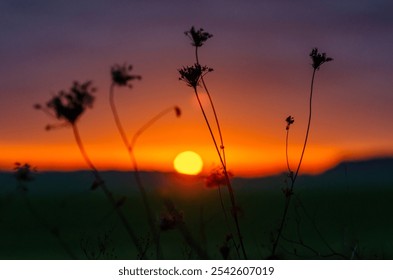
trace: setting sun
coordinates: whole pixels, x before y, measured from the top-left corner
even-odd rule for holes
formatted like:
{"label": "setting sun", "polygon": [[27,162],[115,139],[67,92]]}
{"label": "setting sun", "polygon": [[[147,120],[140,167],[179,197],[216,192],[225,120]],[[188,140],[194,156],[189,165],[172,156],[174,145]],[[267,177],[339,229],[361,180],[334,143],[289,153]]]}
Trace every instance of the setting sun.
{"label": "setting sun", "polygon": [[178,154],[174,160],[174,167],[176,171],[182,174],[193,175],[200,173],[203,167],[203,163],[202,159],[197,153],[190,151],[186,151]]}

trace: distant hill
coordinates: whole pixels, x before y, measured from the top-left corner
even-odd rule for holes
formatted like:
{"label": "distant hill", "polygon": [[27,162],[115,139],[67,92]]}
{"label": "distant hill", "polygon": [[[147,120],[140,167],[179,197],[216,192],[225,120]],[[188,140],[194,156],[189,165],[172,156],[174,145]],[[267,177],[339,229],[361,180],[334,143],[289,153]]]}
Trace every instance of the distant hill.
{"label": "distant hill", "polygon": [[[319,175],[300,175],[297,182],[298,188],[307,187],[338,188],[343,186],[361,188],[365,187],[370,188],[376,187],[380,188],[393,187],[393,158],[377,158],[375,159],[356,161],[345,161]],[[89,171],[77,171],[73,172],[40,172],[36,174],[33,181],[28,183],[29,192],[32,194],[44,193],[50,195],[58,195],[66,193],[76,193],[89,192],[94,179],[93,174]],[[145,189],[150,190],[160,188],[166,188],[181,187],[178,189],[204,188],[204,178],[199,176],[190,176],[173,173],[149,172],[140,172]],[[248,178],[234,177],[232,186],[243,191],[249,191],[262,188],[266,190],[279,189],[285,187],[286,174],[279,174],[279,175],[255,178]],[[101,172],[102,176],[111,190],[119,194],[137,191],[137,187],[133,172],[107,171]],[[12,173],[6,172],[0,172],[0,193],[9,192],[16,189],[17,183]]]}

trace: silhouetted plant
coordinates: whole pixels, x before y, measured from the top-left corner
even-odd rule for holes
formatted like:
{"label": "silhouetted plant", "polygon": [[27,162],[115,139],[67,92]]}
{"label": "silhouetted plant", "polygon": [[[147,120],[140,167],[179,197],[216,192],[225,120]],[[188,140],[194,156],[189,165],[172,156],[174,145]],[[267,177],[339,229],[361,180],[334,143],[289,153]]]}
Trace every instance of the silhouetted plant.
{"label": "silhouetted plant", "polygon": [[[74,82],[69,91],[61,91],[50,99],[44,106],[39,104],[34,105],[35,109],[41,110],[51,116],[59,120],[64,121],[60,126],[71,126],[77,144],[83,158],[94,174],[95,180],[92,185],[92,189],[99,187],[103,190],[107,198],[117,213],[127,232],[139,253],[143,251],[138,241],[137,236],[126,218],[123,214],[119,206],[119,202],[115,198],[109,190],[97,169],[89,157],[85,149],[78,129],[77,122],[80,118],[87,108],[92,108],[95,99],[93,93],[97,90],[92,85],[91,80],[84,83]],[[49,130],[58,127],[60,125],[47,125],[45,129]]]}
{"label": "silhouetted plant", "polygon": [[[236,209],[237,207],[233,190],[227,170],[225,152],[223,139],[219,121],[215,107],[210,93],[204,80],[204,76],[208,73],[213,71],[213,69],[206,66],[201,66],[199,60],[198,49],[213,35],[201,29],[197,30],[192,26],[190,30],[185,32],[185,35],[191,39],[192,43],[191,43],[195,48],[195,55],[196,63],[192,66],[188,66],[178,69],[180,76],[179,80],[184,81],[189,86],[193,88],[194,92],[213,141],[216,150],[220,160],[226,180],[226,184],[229,193],[232,209]],[[201,102],[197,88],[201,83],[208,97],[213,113],[219,136],[220,143],[218,144],[209,120],[205,112],[205,110]],[[233,216],[238,237],[244,258],[247,259],[246,251],[244,245],[236,210]]]}
{"label": "silhouetted plant", "polygon": [[185,222],[184,213],[176,208],[172,201],[167,200],[165,203],[165,210],[161,215],[159,221],[159,227],[161,231],[165,231],[177,229],[179,231],[187,245],[197,254],[200,259],[209,259],[209,257],[205,250],[200,246],[198,242],[197,243],[188,229]]}
{"label": "silhouetted plant", "polygon": [[113,230],[113,228],[105,233],[93,236],[86,237],[82,237],[80,241],[80,247],[87,259],[91,260],[108,259],[118,259],[115,253],[115,249],[112,243],[111,235]]}
{"label": "silhouetted plant", "polygon": [[139,75],[133,75],[130,73],[134,67],[126,64],[120,65],[115,64],[111,69],[112,82],[110,88],[109,97],[109,101],[115,122],[117,128],[129,155],[133,166],[135,179],[139,190],[140,191],[147,216],[148,222],[155,246],[156,246],[156,252],[157,258],[162,258],[162,253],[159,238],[159,234],[154,222],[153,216],[149,202],[147,198],[146,192],[140,176],[137,161],[135,157],[134,150],[135,143],[138,137],[149,127],[164,115],[173,111],[174,110],[177,117],[180,117],[182,111],[177,106],[168,108],[162,111],[151,119],[137,131],[130,142],[124,129],[118,113],[114,98],[114,87],[127,87],[132,88],[131,82],[135,80],[140,80],[143,78]]}
{"label": "silhouetted plant", "polygon": [[[185,32],[185,35],[189,37],[191,39],[192,43],[191,43],[195,48],[195,55],[196,63],[199,64],[199,56],[198,51],[200,47],[202,47],[203,43],[207,41],[209,38],[213,37],[213,35],[205,31],[201,27],[198,31],[192,26],[190,30]],[[221,128],[217,113],[209,90],[204,80],[203,75],[201,77],[201,81],[204,89],[207,95],[212,109],[220,139],[220,148],[221,150],[224,163],[226,164],[225,148],[222,135]]]}
{"label": "silhouetted plant", "polygon": [[75,255],[63,239],[58,228],[58,227],[50,225],[47,221],[36,209],[30,200],[27,194],[28,190],[27,184],[34,180],[34,174],[37,173],[37,168],[32,166],[27,163],[22,164],[16,161],[14,169],[14,176],[18,183],[17,187],[23,197],[25,203],[30,213],[39,225],[46,229],[57,241],[70,258],[76,259]]}
{"label": "silhouetted plant", "polygon": [[204,42],[206,42],[209,38],[213,37],[213,35],[205,31],[201,28],[198,30],[197,31],[193,25],[190,30],[184,32],[186,36],[187,36],[191,39],[192,43],[192,45],[196,47],[197,48],[202,46]]}
{"label": "silhouetted plant", "polygon": [[33,174],[37,172],[37,168],[36,167],[32,167],[30,164],[26,163],[22,165],[21,163],[17,162],[15,162],[15,166],[14,168],[15,172],[14,175],[17,181],[20,183],[33,181],[35,179],[34,178]]}
{"label": "silhouetted plant", "polygon": [[285,120],[287,124],[286,129],[286,157],[288,172],[288,176],[290,179],[290,186],[284,189],[283,192],[285,196],[285,203],[283,215],[281,221],[275,241],[273,243],[272,252],[272,256],[275,256],[277,247],[281,237],[284,228],[289,207],[291,199],[294,193],[295,182],[298,176],[300,168],[301,167],[309,136],[312,117],[312,102],[314,85],[315,75],[317,70],[319,70],[321,65],[334,59],[327,57],[326,53],[319,53],[317,48],[313,48],[309,56],[312,60],[312,66],[313,70],[311,80],[310,92],[309,101],[309,109],[307,129],[306,131],[305,138],[300,158],[297,167],[294,172],[290,167],[288,156],[288,142],[290,126],[294,123],[294,119],[292,116],[288,116]]}

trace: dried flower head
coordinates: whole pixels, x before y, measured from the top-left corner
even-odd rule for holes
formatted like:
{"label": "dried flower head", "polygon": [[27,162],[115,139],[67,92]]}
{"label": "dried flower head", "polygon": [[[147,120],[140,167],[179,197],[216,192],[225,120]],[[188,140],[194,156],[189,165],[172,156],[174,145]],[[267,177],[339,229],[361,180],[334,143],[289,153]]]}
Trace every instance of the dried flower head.
{"label": "dried flower head", "polygon": [[[227,185],[227,180],[223,168],[214,168],[210,173],[205,179],[205,186],[208,188],[214,188],[222,186]],[[233,174],[229,171],[227,171],[229,178],[233,178]]]}
{"label": "dried flower head", "polygon": [[143,78],[139,75],[131,75],[130,73],[133,68],[132,65],[128,65],[125,63],[122,65],[115,64],[111,69],[112,83],[118,86],[127,86],[130,88],[132,87],[131,82],[131,81],[136,80],[140,80]]}
{"label": "dried flower head", "polygon": [[292,189],[288,187],[284,188],[283,187],[282,191],[285,197],[287,198],[293,195],[294,193]]}
{"label": "dried flower head", "polygon": [[223,243],[219,248],[220,253],[223,259],[229,259],[231,248],[230,243],[233,239],[233,238],[232,234],[227,234]]}
{"label": "dried flower head", "polygon": [[323,63],[328,62],[333,60],[333,58],[328,57],[327,58],[326,53],[320,53],[318,52],[318,48],[313,48],[310,54],[311,59],[312,57],[313,64],[312,62],[312,67],[316,70],[318,70]]}
{"label": "dried flower head", "polygon": [[33,173],[35,173],[37,172],[36,168],[31,166],[30,164],[26,163],[22,165],[21,163],[17,162],[13,165],[15,165],[14,169],[15,171],[14,175],[16,179],[20,182],[28,182],[34,180]]}
{"label": "dried flower head", "polygon": [[186,36],[187,36],[191,39],[192,43],[191,44],[196,47],[201,47],[203,44],[205,42],[214,35],[204,31],[205,30],[201,28],[198,30],[196,30],[193,25],[190,30],[184,32]]}
{"label": "dried flower head", "polygon": [[180,107],[176,106],[174,108],[176,116],[177,117],[181,117],[181,111]]}
{"label": "dried flower head", "polygon": [[170,230],[175,228],[179,225],[183,223],[184,223],[184,216],[183,212],[177,210],[174,205],[170,202],[167,202],[166,205],[167,208],[165,212],[161,214],[159,221],[159,228],[163,231],[165,231]]}
{"label": "dried flower head", "polygon": [[289,130],[291,124],[292,125],[294,122],[294,117],[292,117],[291,115],[287,117],[286,120],[287,123],[286,130]]}
{"label": "dried flower head", "polygon": [[[79,118],[86,109],[87,108],[91,108],[94,102],[94,98],[93,94],[96,90],[92,85],[92,81],[88,81],[84,83],[74,82],[72,86],[69,91],[61,91],[47,102],[45,107],[39,104],[34,105],[34,109],[42,110],[52,116],[60,120],[63,120],[70,124],[74,124]],[[50,125],[45,128],[48,130],[53,128],[57,126],[50,126]]]}
{"label": "dried flower head", "polygon": [[187,85],[194,88],[195,90],[199,83],[200,79],[209,72],[213,71],[213,69],[206,66],[201,66],[200,64],[196,63],[192,66],[188,66],[181,68],[183,69],[178,69],[180,76],[179,80],[180,80],[184,81]]}

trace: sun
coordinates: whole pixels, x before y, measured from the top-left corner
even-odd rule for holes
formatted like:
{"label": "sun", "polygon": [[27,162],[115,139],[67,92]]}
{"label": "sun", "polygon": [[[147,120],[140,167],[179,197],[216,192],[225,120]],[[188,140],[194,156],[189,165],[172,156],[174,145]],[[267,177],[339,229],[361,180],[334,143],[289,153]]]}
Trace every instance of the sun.
{"label": "sun", "polygon": [[203,162],[201,157],[196,153],[192,151],[186,151],[179,153],[174,160],[173,164],[175,169],[178,173],[190,175],[195,175],[201,172],[203,167]]}

